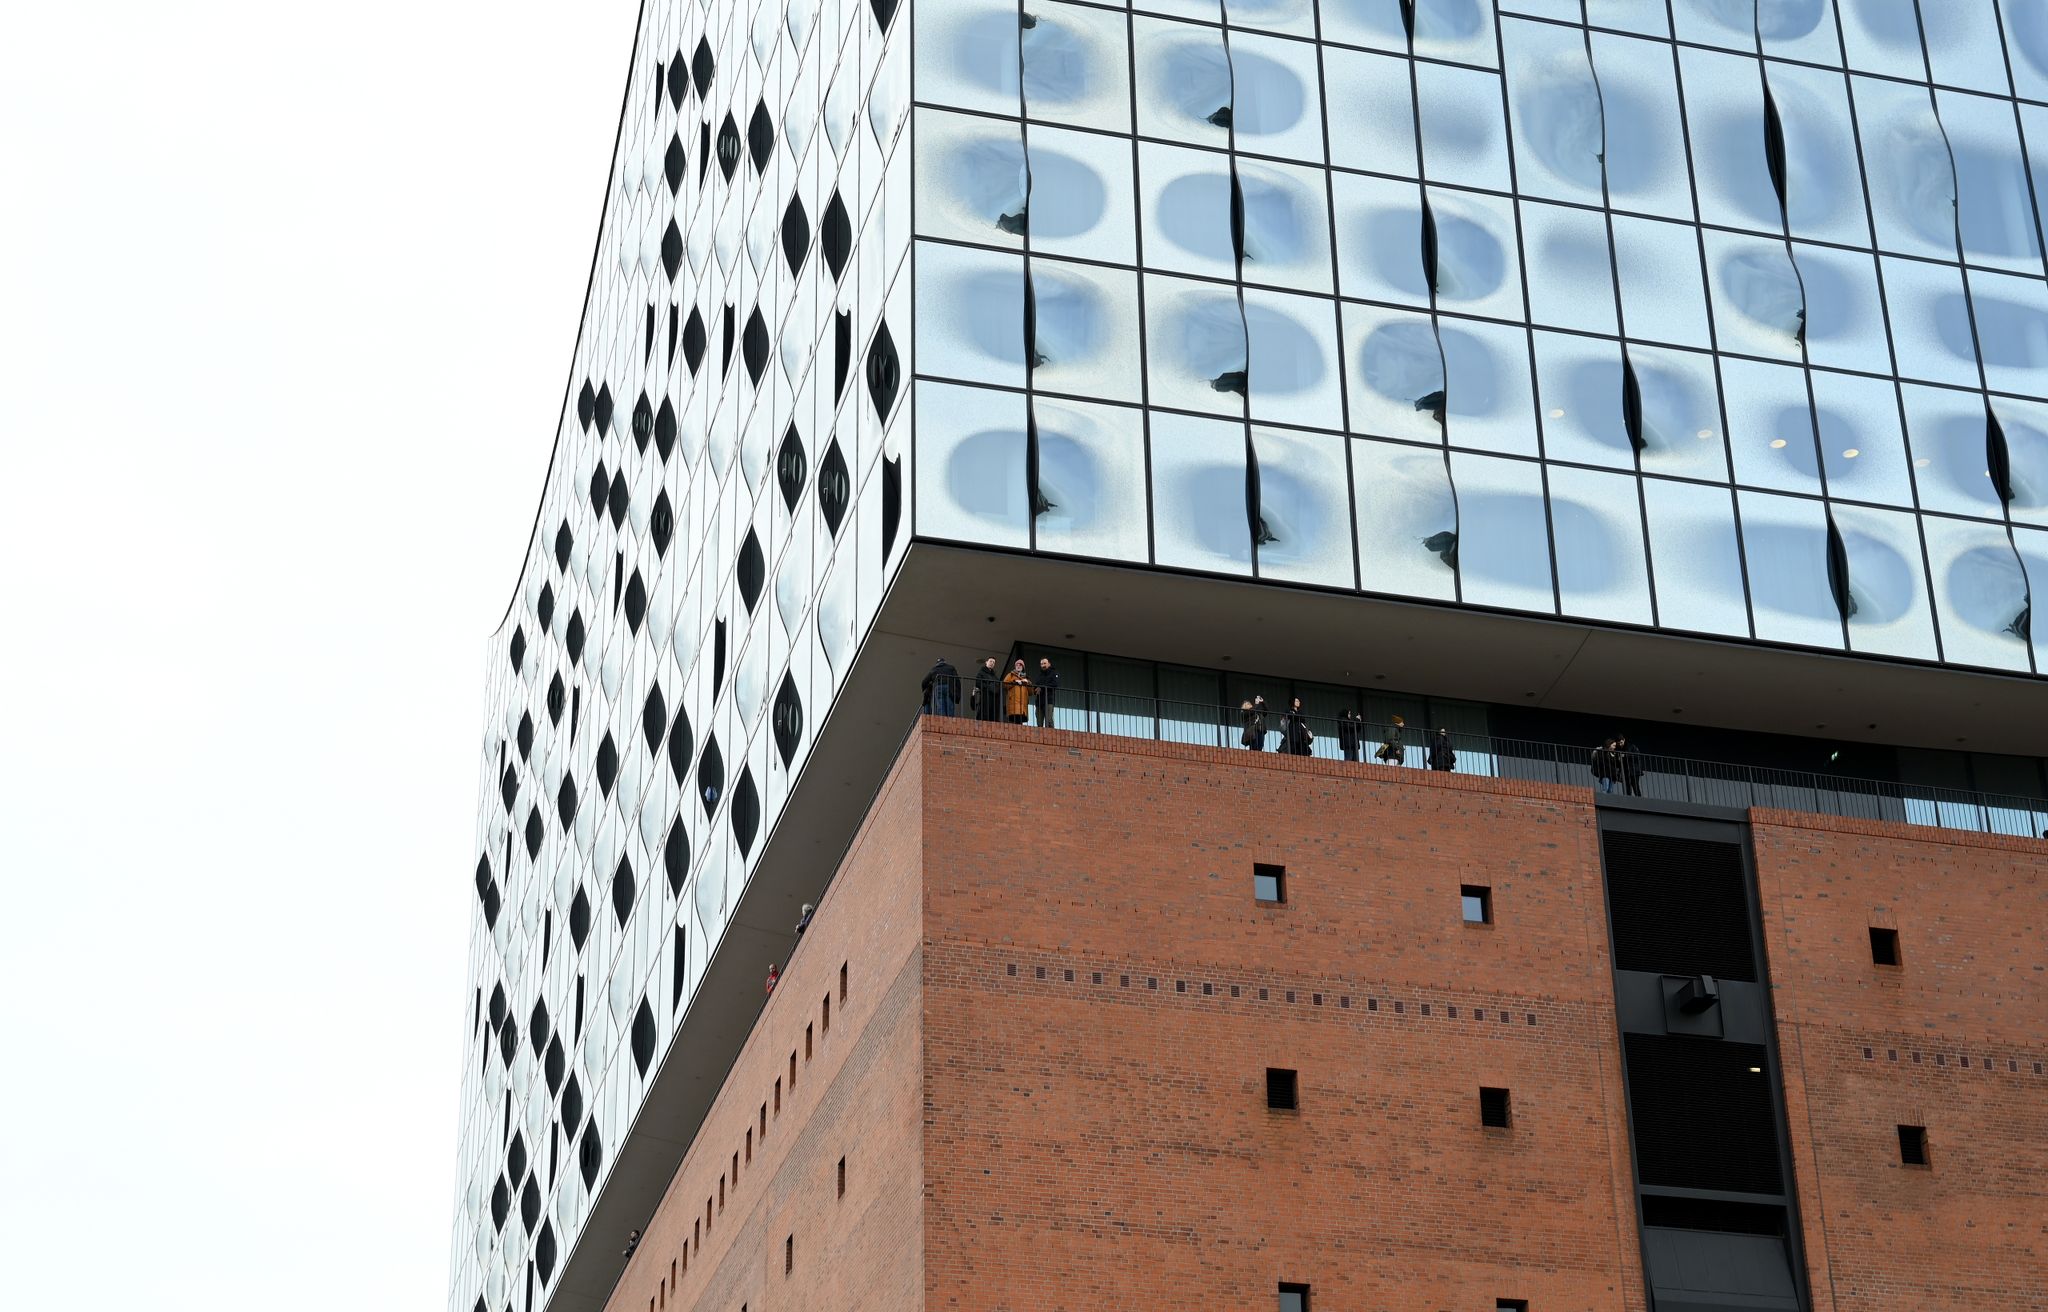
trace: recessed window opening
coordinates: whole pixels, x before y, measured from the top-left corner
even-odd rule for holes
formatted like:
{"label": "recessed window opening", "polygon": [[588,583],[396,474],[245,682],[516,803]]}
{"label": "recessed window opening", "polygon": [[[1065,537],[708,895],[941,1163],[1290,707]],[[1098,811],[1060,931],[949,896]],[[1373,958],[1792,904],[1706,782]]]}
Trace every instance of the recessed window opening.
{"label": "recessed window opening", "polygon": [[1267,1105],[1269,1109],[1284,1110],[1298,1110],[1298,1076],[1296,1070],[1283,1068],[1266,1068]]}
{"label": "recessed window opening", "polygon": [[789,1071],[788,1080],[790,1089],[793,1095],[797,1077],[797,1053],[793,1050],[789,1058]]}
{"label": "recessed window opening", "polygon": [[1894,967],[1901,965],[1898,933],[1896,929],[1873,926],[1869,928],[1870,945],[1873,964]]}
{"label": "recessed window opening", "polygon": [[804,1057],[806,1061],[811,1060],[813,1055],[813,1026],[807,1023],[805,1032],[804,1049]]}
{"label": "recessed window opening", "polygon": [[1310,1287],[1303,1283],[1281,1282],[1278,1287],[1278,1304],[1279,1312],[1309,1312]]}
{"label": "recessed window opening", "polygon": [[839,982],[838,993],[839,999],[842,1004],[846,1003],[848,992],[848,964],[843,962],[839,974]]}
{"label": "recessed window opening", "polygon": [[831,999],[829,992],[823,1000],[821,1007],[821,1030],[825,1033],[829,1033],[831,1018]]}
{"label": "recessed window opening", "polygon": [[1927,1132],[1925,1126],[1897,1125],[1897,1132],[1901,1162],[1907,1166],[1926,1167],[1930,1165]]}
{"label": "recessed window opening", "polygon": [[778,1077],[774,1087],[774,1108],[777,1115],[780,1113],[782,1100],[782,1082]]}
{"label": "recessed window opening", "polygon": [[1526,1299],[1497,1299],[1495,1312],[1528,1312],[1529,1304]]}
{"label": "recessed window opening", "polygon": [[840,1198],[844,1197],[846,1189],[846,1160],[843,1155],[838,1161],[836,1172],[836,1196]]}
{"label": "recessed window opening", "polygon": [[785,1243],[785,1277],[793,1272],[793,1234],[786,1236]]}
{"label": "recessed window opening", "polygon": [[746,1163],[751,1164],[753,1148],[753,1130],[750,1126],[745,1135],[744,1147]]}
{"label": "recessed window opening", "polygon": [[1483,1087],[1479,1090],[1482,1125],[1489,1128],[1509,1128],[1511,1124],[1510,1091],[1505,1088]]}
{"label": "recessed window opening", "polygon": [[1490,924],[1494,921],[1490,886],[1461,885],[1461,909],[1464,922],[1470,924]]}
{"label": "recessed window opening", "polygon": [[1286,880],[1286,870],[1284,865],[1264,863],[1255,863],[1253,869],[1254,895],[1258,902],[1278,904],[1285,902]]}

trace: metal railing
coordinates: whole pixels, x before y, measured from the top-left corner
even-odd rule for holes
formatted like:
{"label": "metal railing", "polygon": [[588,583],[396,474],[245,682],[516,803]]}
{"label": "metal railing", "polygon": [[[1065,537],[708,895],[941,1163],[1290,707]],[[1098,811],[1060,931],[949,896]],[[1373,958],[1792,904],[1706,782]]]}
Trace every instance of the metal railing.
{"label": "metal railing", "polygon": [[[1737,808],[1764,807],[2013,836],[2048,837],[2048,800],[1915,784],[1633,752],[1613,769],[1609,791],[1655,799]],[[1222,748],[1287,752],[1290,722],[1285,708],[1269,704],[1250,729],[1241,707],[1179,702],[1108,692],[1060,689],[1051,703],[1051,728]],[[1450,731],[1443,736],[1453,755],[1454,773],[1602,788],[1592,769],[1596,745],[1579,746]],[[1309,736],[1300,755],[1428,769],[1438,736],[1433,727],[1352,721],[1358,744],[1347,752],[1340,717],[1303,713],[1299,719]],[[1022,723],[1040,725],[1042,706],[1034,696]],[[976,710],[962,703],[954,714],[976,719]]]}

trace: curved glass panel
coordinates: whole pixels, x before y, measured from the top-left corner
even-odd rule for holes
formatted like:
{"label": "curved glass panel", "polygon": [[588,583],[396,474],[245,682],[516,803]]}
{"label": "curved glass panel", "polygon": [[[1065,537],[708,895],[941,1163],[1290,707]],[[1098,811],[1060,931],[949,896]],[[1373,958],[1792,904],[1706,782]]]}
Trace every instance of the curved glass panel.
{"label": "curved glass panel", "polygon": [[1944,660],[1948,662],[2012,670],[2029,669],[2029,645],[2020,635],[2030,629],[2028,579],[2003,527],[1924,514],[1920,520],[1934,587]]}
{"label": "curved glass panel", "polygon": [[1369,591],[1450,601],[1456,597],[1457,507],[1441,451],[1387,442],[1353,439],[1351,446],[1353,493],[1358,537],[1361,586]]}
{"label": "curved glass panel", "polygon": [[1806,295],[1799,271],[1782,240],[1707,230],[1703,235],[1718,346],[1723,350],[1793,361],[1800,360],[1800,338],[1806,312]]}
{"label": "curved glass panel", "polygon": [[1021,217],[1026,207],[1024,143],[1015,122],[928,109],[918,109],[914,134],[918,179],[916,233],[1020,250],[1023,245]]}
{"label": "curved glass panel", "polygon": [[1729,477],[1714,361],[1704,353],[1631,345],[1628,356],[1636,378],[1642,418],[1640,462],[1643,471],[1725,482]]}
{"label": "curved glass panel", "polygon": [[1351,527],[1345,438],[1335,434],[1310,434],[1254,427],[1251,432],[1258,470],[1258,513],[1262,534],[1257,553],[1259,576],[1267,578],[1348,588],[1356,585]]}
{"label": "curved glass panel", "polygon": [[1864,77],[1852,77],[1851,85],[1876,238],[1880,249],[1944,260],[1955,259],[1955,181],[1947,144],[1934,114],[1927,89]]}
{"label": "curved glass panel", "polygon": [[[1244,281],[1306,291],[1331,293],[1330,225],[1324,176],[1320,170],[1240,158],[1236,168],[1243,209]],[[1224,212],[1228,222],[1229,196],[1226,182]]]}
{"label": "curved glass panel", "polygon": [[1227,149],[1233,84],[1231,66],[1218,28],[1135,17],[1131,26],[1136,78],[1137,130],[1140,136]]}
{"label": "curved glass panel", "polygon": [[1918,525],[1910,513],[1835,504],[1832,511],[1847,556],[1850,599],[1848,621],[1851,650],[1933,661],[1937,656],[1932,607],[1928,604]]}
{"label": "curved glass panel", "polygon": [[1026,479],[1027,408],[1022,393],[921,381],[917,383],[918,458],[914,475],[916,530],[920,536],[1023,547],[1029,544],[1029,503]]}
{"label": "curved glass panel", "polygon": [[1595,205],[1602,203],[1603,86],[1597,84],[1586,56],[1584,32],[1552,23],[1506,20],[1500,31],[1506,55],[1506,80],[1514,113],[1513,142],[1518,184],[1521,194]]}
{"label": "curved glass panel", "polygon": [[1634,469],[1634,452],[1624,418],[1625,377],[1620,344],[1614,340],[1537,331],[1533,333],[1545,455],[1548,459]]}
{"label": "curved glass panel", "polygon": [[1551,466],[1548,472],[1548,495],[1561,613],[1645,626],[1653,622],[1648,569],[1645,562],[1643,520],[1634,475],[1601,472],[1566,466]]}
{"label": "curved glass panel", "polygon": [[1781,231],[1782,217],[1766,160],[1762,73],[1758,60],[1683,46],[1679,50],[1683,93],[1700,217],[1707,223],[1770,233]]}
{"label": "curved glass panel", "polygon": [[1233,101],[1232,120],[1237,151],[1318,163],[1323,161],[1323,123],[1318,101],[1319,76],[1316,47],[1312,43],[1239,32],[1234,27],[1240,20],[1237,3],[1231,6],[1232,31],[1229,49]]}
{"label": "curved glass panel", "polygon": [[1230,157],[1224,154],[1143,142],[1139,144],[1140,205],[1146,266],[1226,280],[1238,277],[1231,232],[1232,207]]}
{"label": "curved glass panel", "polygon": [[1247,366],[1247,329],[1235,292],[1226,286],[1149,274],[1144,279],[1146,374],[1151,404],[1242,417],[1244,410],[1243,382]]}
{"label": "curved glass panel", "polygon": [[1711,344],[1706,296],[1701,277],[1700,247],[1696,229],[1689,226],[1616,215],[1613,221],[1613,236],[1626,334],[1629,338],[1704,348]]}
{"label": "curved glass panel", "polygon": [[2039,279],[1973,269],[1968,278],[1987,385],[1992,390],[2037,397],[2048,396],[2048,284]]}
{"label": "curved glass panel", "polygon": [[1037,543],[1041,550],[1108,559],[1143,561],[1147,555],[1144,416],[1138,409],[1038,398],[1033,405],[1038,431],[1040,512],[1037,523]]}
{"label": "curved glass panel", "polygon": [[1329,46],[1324,49],[1324,84],[1331,163],[1345,168],[1412,178],[1417,176],[1415,123],[1407,62],[1397,57]]}
{"label": "curved glass panel", "polygon": [[[1030,118],[1128,134],[1131,124],[1127,19],[1119,12],[1054,0],[1040,0],[1031,7],[1032,26],[1021,31],[1023,100]],[[1017,59],[987,70],[1000,76],[1008,88],[1016,84]],[[1006,26],[1015,30],[1014,16]]]}
{"label": "curved glass panel", "polygon": [[[1999,20],[1994,0],[1942,0],[1936,4],[1921,4],[1923,35],[1929,66],[1936,83],[2003,95],[2011,91],[2005,75],[2005,53],[2001,45]],[[2012,8],[2028,8],[2025,4],[2011,4]]]}
{"label": "curved glass panel", "polygon": [[1450,65],[1417,62],[1412,65],[1421,112],[1423,161],[1427,177],[1505,193],[1509,188],[1509,157],[1499,75]]}
{"label": "curved glass panel", "polygon": [[1443,428],[1435,416],[1445,390],[1445,367],[1429,315],[1346,302],[1341,306],[1348,388],[1350,429],[1354,432],[1432,442],[1443,441]]}
{"label": "curved glass panel", "polygon": [[918,101],[1015,116],[1019,113],[1016,5],[998,0],[930,0],[910,6],[915,29],[913,74]]}
{"label": "curved glass panel", "polygon": [[[2003,397],[1992,397],[1990,406],[1999,419],[2007,450],[2012,499],[2008,508],[2012,521],[2048,527],[2048,404]],[[2038,575],[2044,596],[2048,598],[2048,575]]]}
{"label": "curved glass panel", "polygon": [[1823,502],[1741,490],[1738,499],[1756,637],[1760,639],[1836,649],[1843,646],[1841,619],[1829,584],[1826,523]]}
{"label": "curved glass panel", "polygon": [[[1514,203],[1507,198],[1432,186],[1427,193],[1434,226],[1438,308],[1447,312],[1519,321],[1523,320],[1522,277]],[[1389,261],[1415,251],[1416,282],[1421,283],[1419,212],[1411,220],[1417,240],[1411,245],[1388,252]],[[1422,301],[1427,304],[1427,286],[1423,284]],[[1406,236],[1398,227],[1389,236]],[[1347,294],[1364,296],[1368,293],[1347,290]]]}
{"label": "curved glass panel", "polygon": [[1250,574],[1252,570],[1251,530],[1247,510],[1246,429],[1242,423],[1154,412],[1151,419],[1151,469],[1154,524],[1154,557],[1158,564],[1216,572]]}
{"label": "curved glass panel", "polygon": [[1792,236],[1864,247],[1870,246],[1870,230],[1864,204],[1862,179],[1858,172],[1847,85],[1841,72],[1770,61],[1763,67],[1784,137],[1787,218]]}
{"label": "curved glass panel", "polygon": [[1957,195],[1956,217],[1967,262],[2038,275],[2042,273],[2040,236],[2028,181],[2026,157],[2021,150],[2012,104],[1948,90],[1936,92],[1940,120],[1954,164]]}
{"label": "curved glass panel", "polygon": [[1891,381],[1817,370],[1811,373],[1818,424],[1818,440],[1830,498],[1873,502],[1910,508],[1914,501],[1896,389]]}
{"label": "curved glass panel", "polygon": [[1548,522],[1542,485],[1542,466],[1533,462],[1455,452],[1450,457],[1459,515],[1458,556],[1463,601],[1474,604],[1548,613],[1554,611]]}
{"label": "curved glass panel", "polygon": [[[1418,183],[1338,172],[1331,179],[1336,208],[1335,223],[1339,291],[1348,297],[1428,308],[1430,289],[1423,261],[1421,191]],[[1504,265],[1513,250],[1514,235],[1511,223],[1501,247]],[[1515,295],[1519,299],[1518,264]]]}
{"label": "curved glass panel", "polygon": [[[1957,266],[1884,256],[1879,261],[1889,312],[1889,323],[1900,377],[1975,388],[1979,381],[1971,318],[1971,304],[1965,295],[1961,270]],[[1980,315],[1977,326],[1990,341],[1985,315]],[[1999,317],[1987,299],[1979,305],[1994,319]],[[2015,354],[2024,354],[2020,343],[2014,343]]]}
{"label": "curved glass panel", "polygon": [[1814,494],[1821,492],[1818,456],[1804,373],[1795,367],[1724,358],[1721,365],[1728,422],[1729,446],[1736,483]]}
{"label": "curved glass panel", "polygon": [[1647,477],[1641,480],[1655,570],[1660,624],[1666,628],[1746,637],[1750,633],[1734,505],[1728,489]]}
{"label": "curved glass panel", "polygon": [[1024,262],[1021,256],[956,247],[922,240],[915,243],[916,339],[918,369],[924,373],[1020,388],[1024,387]]}
{"label": "curved glass panel", "polygon": [[[1694,216],[1693,186],[1680,145],[1685,137],[1673,51],[1669,45],[1596,32],[1591,37],[1593,67],[1598,76],[1606,130],[1607,186],[1614,206],[1689,222]],[[1629,5],[1625,7],[1641,13],[1655,6]],[[1595,16],[1596,25],[1615,25]],[[1661,26],[1662,14],[1650,18]]]}
{"label": "curved glass panel", "polygon": [[1526,202],[1520,206],[1532,324],[1611,335],[1617,332],[1611,262],[1605,222],[1600,212],[1564,206]]}
{"label": "curved glass panel", "polygon": [[1032,256],[1029,268],[1034,308],[1033,387],[1043,390],[1132,402],[1140,400],[1139,320],[1137,302],[1137,276],[1134,271]]}
{"label": "curved glass panel", "polygon": [[1520,327],[1446,317],[1439,318],[1438,333],[1447,370],[1447,439],[1452,445],[1529,456],[1538,455],[1534,400],[1529,371],[1530,350],[1527,331]]}
{"label": "curved glass panel", "polygon": [[1033,123],[1028,140],[1031,167],[1030,238],[1032,254],[1070,255],[1131,265],[1136,262],[1137,221],[1130,178],[1134,161],[1128,140]]}
{"label": "curved glass panel", "polygon": [[1342,401],[1338,372],[1336,302],[1325,298],[1302,296],[1247,288],[1243,296],[1244,320],[1249,333],[1249,413],[1254,419],[1312,427],[1341,427]]}
{"label": "curved glass panel", "polygon": [[1809,361],[1815,365],[1889,374],[1892,370],[1890,346],[1874,260],[1870,254],[1803,244],[1794,244],[1793,259],[1804,295],[1806,347]]}
{"label": "curved glass panel", "polygon": [[1907,384],[1901,388],[1920,506],[1928,511],[2002,519],[2003,511],[1989,473],[1987,455],[1987,425],[1983,395]]}

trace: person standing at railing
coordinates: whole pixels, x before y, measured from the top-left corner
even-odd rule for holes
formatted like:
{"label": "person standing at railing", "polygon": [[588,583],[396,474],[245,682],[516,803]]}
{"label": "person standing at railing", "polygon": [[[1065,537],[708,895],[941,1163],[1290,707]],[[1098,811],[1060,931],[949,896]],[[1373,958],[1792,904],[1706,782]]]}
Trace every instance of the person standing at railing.
{"label": "person standing at railing", "polygon": [[1039,727],[1051,727],[1053,720],[1054,700],[1059,684],[1059,674],[1048,657],[1040,657],[1038,673],[1034,682],[1034,705]]}
{"label": "person standing at railing", "polygon": [[1618,774],[1617,745],[1616,740],[1611,737],[1591,752],[1590,771],[1597,782],[1600,792],[1611,794],[1614,790]]}
{"label": "person standing at railing", "polygon": [[1449,737],[1447,728],[1439,728],[1430,746],[1427,756],[1428,768],[1433,771],[1450,772],[1456,768],[1456,754]]}
{"label": "person standing at railing", "polygon": [[1619,736],[1615,741],[1615,752],[1616,772],[1624,784],[1628,795],[1639,797],[1643,796],[1641,785],[1643,768],[1640,755],[1624,736]]}
{"label": "person standing at railing", "polygon": [[1312,754],[1314,737],[1303,712],[1301,699],[1297,697],[1292,699],[1290,706],[1283,718],[1283,750],[1286,754],[1305,757]]}
{"label": "person standing at railing", "polygon": [[1005,717],[1009,723],[1022,725],[1027,722],[1032,699],[1033,685],[1022,659],[1017,659],[1012,670],[1003,679],[1004,689]]}
{"label": "person standing at railing", "polygon": [[1402,731],[1405,726],[1405,718],[1399,715],[1394,715],[1384,739],[1375,754],[1376,759],[1385,764],[1400,766],[1405,764],[1405,751],[1402,741]]}
{"label": "person standing at railing", "polygon": [[961,686],[958,671],[941,656],[922,680],[923,709],[928,714],[950,717],[954,715],[960,699]]}
{"label": "person standing at railing", "polygon": [[1339,715],[1337,734],[1342,758],[1349,762],[1357,762],[1360,758],[1361,734],[1362,726],[1360,717],[1356,711],[1346,707]]}
{"label": "person standing at railing", "polygon": [[996,657],[985,658],[981,668],[977,672],[972,693],[972,706],[975,720],[993,722],[1001,720],[1000,700],[1001,696],[1001,680],[997,670]]}
{"label": "person standing at railing", "polygon": [[1263,697],[1259,696],[1243,702],[1240,709],[1243,726],[1240,738],[1241,744],[1250,751],[1264,751],[1266,727],[1265,722],[1265,705]]}

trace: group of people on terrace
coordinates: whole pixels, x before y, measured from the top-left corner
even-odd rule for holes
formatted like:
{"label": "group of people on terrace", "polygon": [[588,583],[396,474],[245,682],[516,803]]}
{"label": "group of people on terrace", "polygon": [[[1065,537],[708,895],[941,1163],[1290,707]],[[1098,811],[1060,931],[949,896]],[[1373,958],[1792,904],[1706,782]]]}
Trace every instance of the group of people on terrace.
{"label": "group of people on terrace", "polygon": [[997,657],[986,657],[962,699],[962,679],[956,668],[941,657],[922,680],[923,708],[926,714],[954,717],[963,706],[973,719],[1050,727],[1061,677],[1049,657],[1040,657],[1036,672],[1028,671],[1024,659],[1016,659],[1008,673],[999,673]]}

